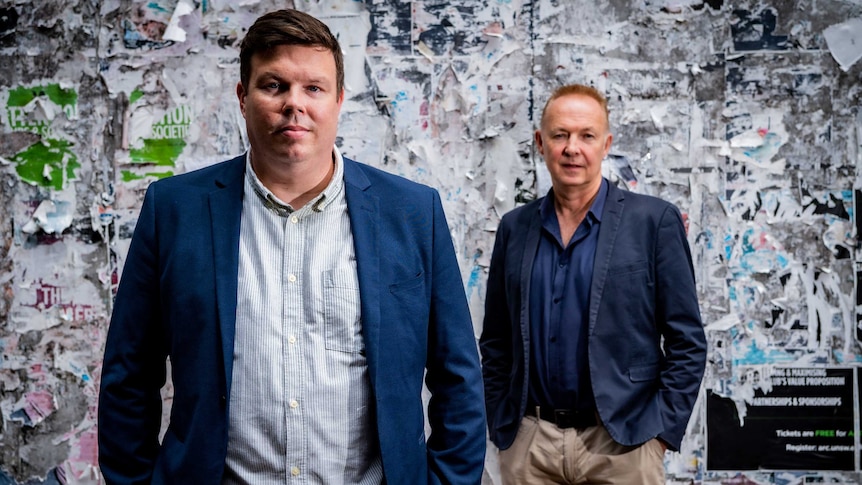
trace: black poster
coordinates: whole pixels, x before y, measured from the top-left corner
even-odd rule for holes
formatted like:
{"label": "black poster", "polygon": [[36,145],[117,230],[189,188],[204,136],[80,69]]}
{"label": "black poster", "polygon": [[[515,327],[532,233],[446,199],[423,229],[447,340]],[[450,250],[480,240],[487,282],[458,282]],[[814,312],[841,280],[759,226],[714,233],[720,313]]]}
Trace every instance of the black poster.
{"label": "black poster", "polygon": [[768,393],[757,389],[751,401],[745,404],[746,413],[741,424],[735,402],[711,391],[707,392],[707,470],[818,470],[855,471],[854,406],[853,368],[776,368],[770,377],[772,388]]}

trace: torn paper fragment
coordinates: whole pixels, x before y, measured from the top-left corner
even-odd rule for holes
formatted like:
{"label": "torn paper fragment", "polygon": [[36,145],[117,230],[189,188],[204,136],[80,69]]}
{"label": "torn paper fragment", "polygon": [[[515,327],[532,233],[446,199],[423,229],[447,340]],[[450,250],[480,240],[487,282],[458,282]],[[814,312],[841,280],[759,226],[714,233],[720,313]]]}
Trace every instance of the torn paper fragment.
{"label": "torn paper fragment", "polygon": [[632,169],[630,160],[624,155],[612,154],[608,154],[606,160],[609,162],[608,167],[613,174],[617,176],[620,180],[624,181],[629,190],[636,190],[638,181],[633,169]]}
{"label": "torn paper fragment", "polygon": [[68,372],[78,378],[84,383],[91,382],[92,378],[88,369],[87,366],[81,363],[87,356],[80,353],[75,353],[68,351],[63,351],[55,355],[55,368],[67,371]]}
{"label": "torn paper fragment", "polygon": [[486,145],[486,156],[489,166],[493,166],[493,181],[494,193],[493,206],[496,212],[500,217],[514,208],[515,204],[516,184],[518,169],[520,162],[517,145],[509,138],[497,137],[489,140]]}
{"label": "torn paper fragment", "polygon": [[170,40],[178,42],[184,42],[186,39],[186,31],[180,28],[179,24],[182,17],[189,14],[194,11],[194,6],[187,0],[180,0],[177,5],[174,11],[163,35],[163,40]]}
{"label": "torn paper fragment", "polygon": [[505,181],[498,177],[495,185],[494,202],[494,206],[498,213],[499,214],[505,214],[509,209],[510,204],[508,202],[511,197],[512,199],[509,189],[506,185]]}
{"label": "torn paper fragment", "polygon": [[862,57],[862,17],[851,19],[843,23],[832,25],[824,30],[824,36],[828,47],[832,55],[843,71],[848,71],[851,66]]}
{"label": "torn paper fragment", "polygon": [[19,388],[21,384],[20,378],[17,373],[11,372],[0,372],[0,389],[5,392],[10,392],[15,390]]}
{"label": "torn paper fragment", "polygon": [[98,445],[97,434],[95,426],[81,433],[79,437],[73,438],[70,443],[70,455],[67,460],[63,463],[62,468],[65,471],[66,485],[98,485],[104,482],[99,479],[101,475],[98,468]]}
{"label": "torn paper fragment", "polygon": [[18,421],[26,426],[33,427],[37,425],[58,409],[54,398],[52,394],[46,391],[33,391],[24,395],[20,401],[16,404],[15,409],[10,415],[10,420]]}
{"label": "torn paper fragment", "polygon": [[34,213],[30,221],[27,222],[21,230],[26,233],[31,234],[36,232],[40,229],[49,234],[60,234],[71,225],[75,208],[67,202],[61,201],[43,200]]}
{"label": "torn paper fragment", "polygon": [[650,108],[650,115],[653,122],[656,128],[660,130],[664,129],[664,125],[663,120],[667,114],[668,107],[667,104],[659,104],[661,105],[656,105]]}

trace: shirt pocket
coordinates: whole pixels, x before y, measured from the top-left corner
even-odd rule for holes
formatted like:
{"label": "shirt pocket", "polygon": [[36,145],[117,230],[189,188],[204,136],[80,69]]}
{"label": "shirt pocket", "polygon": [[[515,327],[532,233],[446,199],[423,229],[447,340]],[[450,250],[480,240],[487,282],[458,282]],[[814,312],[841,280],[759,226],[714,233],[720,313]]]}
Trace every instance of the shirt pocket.
{"label": "shirt pocket", "polygon": [[326,349],[343,352],[364,352],[364,344],[362,333],[359,286],[356,272],[348,269],[323,271],[324,309],[324,337]]}

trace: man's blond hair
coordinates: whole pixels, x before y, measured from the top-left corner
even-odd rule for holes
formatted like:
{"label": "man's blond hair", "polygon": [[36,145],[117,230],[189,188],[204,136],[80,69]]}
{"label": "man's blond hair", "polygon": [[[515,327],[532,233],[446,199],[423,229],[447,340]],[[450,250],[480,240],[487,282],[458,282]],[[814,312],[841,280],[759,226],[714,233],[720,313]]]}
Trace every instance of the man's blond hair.
{"label": "man's blond hair", "polygon": [[590,86],[579,84],[570,84],[559,87],[555,90],[547,101],[543,109],[540,123],[544,121],[546,109],[551,102],[561,97],[569,95],[581,95],[589,97],[597,101],[602,108],[605,114],[607,127],[610,128],[609,121],[609,113],[607,100],[604,95],[594,88]]}

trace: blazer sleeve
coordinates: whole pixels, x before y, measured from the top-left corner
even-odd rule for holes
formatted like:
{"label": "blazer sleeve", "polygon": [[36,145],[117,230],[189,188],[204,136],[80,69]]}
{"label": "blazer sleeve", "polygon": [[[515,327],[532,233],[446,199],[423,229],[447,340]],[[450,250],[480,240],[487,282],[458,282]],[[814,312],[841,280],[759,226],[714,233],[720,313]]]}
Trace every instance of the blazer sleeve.
{"label": "blazer sleeve", "polygon": [[507,242],[505,223],[501,222],[498,228],[490,263],[486,292],[483,326],[480,342],[488,428],[491,441],[498,444],[496,436],[498,408],[509,390],[509,383],[513,367],[512,332],[512,322],[509,316],[509,306],[505,286]]}
{"label": "blazer sleeve", "polygon": [[159,446],[158,438],[162,411],[160,388],[165,384],[166,368],[166,352],[159,335],[158,249],[156,240],[154,186],[147,191],[132,240],[120,283],[107,336],[102,367],[98,412],[99,465],[107,484],[142,484],[150,482]]}
{"label": "blazer sleeve", "polygon": [[663,348],[665,358],[660,377],[659,402],[664,428],[659,437],[674,451],[679,449],[698,394],[706,363],[706,340],[699,310],[692,259],[680,211],[669,203],[659,222],[655,251],[656,297],[656,322],[664,339]]}
{"label": "blazer sleeve", "polygon": [[480,484],[484,462],[486,443],[481,373],[475,337],[462,281],[451,238],[438,193],[433,191],[433,233],[431,297],[426,383],[431,395],[428,406],[428,418],[431,429],[427,442],[429,473],[428,484]]}

